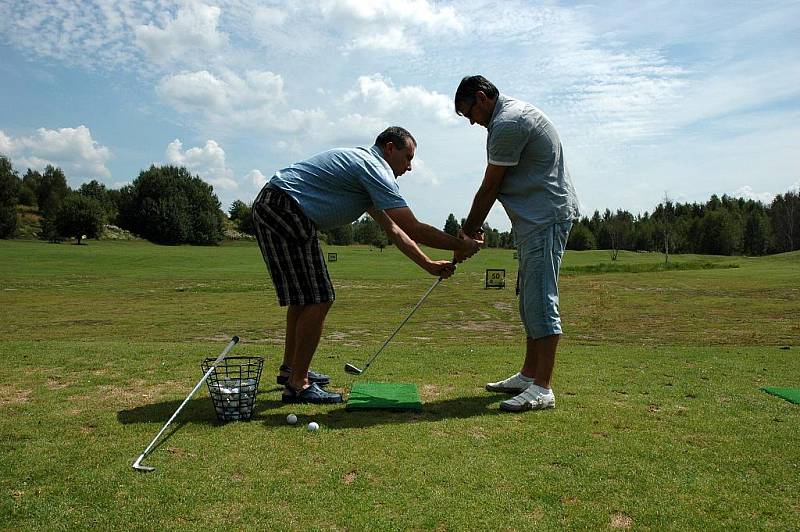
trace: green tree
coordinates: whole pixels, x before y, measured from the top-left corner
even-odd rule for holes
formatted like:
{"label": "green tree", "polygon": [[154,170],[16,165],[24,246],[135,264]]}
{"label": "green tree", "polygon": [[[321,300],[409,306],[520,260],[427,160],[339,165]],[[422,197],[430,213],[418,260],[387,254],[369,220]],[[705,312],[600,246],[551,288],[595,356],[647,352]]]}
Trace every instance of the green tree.
{"label": "green tree", "polygon": [[769,211],[776,240],[777,248],[777,252],[793,251],[800,248],[800,191],[790,191],[784,194],[776,196],[771,203]]}
{"label": "green tree", "polygon": [[353,224],[347,224],[342,226],[331,229],[327,231],[327,243],[333,245],[339,245],[343,246],[352,244],[354,241],[354,231]]}
{"label": "green tree", "polygon": [[118,221],[120,226],[153,242],[164,244],[195,244],[206,245],[219,243],[223,238],[223,223],[224,215],[220,208],[219,201],[213,192],[213,188],[196,176],[192,176],[184,167],[167,166],[157,167],[153,165],[148,170],[142,171],[132,184],[121,189]]}
{"label": "green tree", "polygon": [[452,236],[457,236],[461,226],[456,219],[454,214],[450,213],[445,223],[443,231],[448,234]]}
{"label": "green tree", "polygon": [[65,174],[61,169],[48,164],[41,176],[36,192],[39,212],[44,216],[54,216],[69,191]]}
{"label": "green tree", "polygon": [[748,255],[754,256],[758,256],[766,254],[770,248],[772,239],[771,236],[771,230],[769,218],[763,208],[753,208],[747,215],[745,223],[743,238],[743,252]]}
{"label": "green tree", "polygon": [[490,248],[495,248],[499,247],[500,243],[500,234],[498,230],[491,228],[487,221],[482,226],[484,242],[484,246]]}
{"label": "green tree", "polygon": [[82,238],[96,238],[100,236],[106,217],[106,211],[97,199],[78,193],[71,193],[63,200],[55,218],[55,226],[60,236],[76,238],[76,244],[80,245]]}
{"label": "green tree", "polygon": [[742,238],[741,232],[733,214],[724,208],[719,207],[708,211],[702,219],[700,226],[700,245],[703,253],[722,255],[733,255],[740,249],[740,245]]}
{"label": "green tree", "polygon": [[42,176],[40,173],[29,168],[23,177],[22,182],[22,187],[19,196],[19,203],[26,206],[37,207],[37,196]]}
{"label": "green tree", "polygon": [[239,200],[235,200],[232,204],[229,210],[229,217],[236,225],[239,231],[246,234],[255,235],[255,230],[252,215],[252,207]]}
{"label": "green tree", "polygon": [[21,181],[11,162],[7,157],[0,155],[0,238],[8,238],[13,237],[16,231],[18,223],[16,208],[19,193],[21,186]]}
{"label": "green tree", "polygon": [[105,185],[93,179],[92,181],[82,184],[78,191],[81,195],[95,199],[100,204],[104,211],[106,220],[114,220],[116,217],[117,209],[111,195]]}
{"label": "green tree", "polygon": [[571,229],[566,248],[570,250],[582,251],[595,249],[595,238],[587,224],[581,222],[575,223]]}
{"label": "green tree", "polygon": [[378,239],[378,236],[382,231],[380,227],[370,216],[365,215],[354,224],[354,238],[357,243],[368,245],[375,245],[375,243]]}

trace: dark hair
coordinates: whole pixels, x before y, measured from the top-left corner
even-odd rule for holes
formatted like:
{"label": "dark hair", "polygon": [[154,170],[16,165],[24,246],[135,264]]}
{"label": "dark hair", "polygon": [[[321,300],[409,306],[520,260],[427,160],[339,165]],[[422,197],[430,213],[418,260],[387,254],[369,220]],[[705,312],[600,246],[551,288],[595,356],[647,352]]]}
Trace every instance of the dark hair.
{"label": "dark hair", "polygon": [[398,149],[405,149],[409,140],[416,146],[417,142],[408,130],[398,126],[391,126],[378,135],[376,139],[375,144],[383,148],[391,141]]}
{"label": "dark hair", "polygon": [[462,79],[455,94],[454,105],[458,114],[458,105],[462,103],[467,103],[471,104],[475,102],[475,96],[476,92],[481,91],[490,99],[494,99],[500,94],[495,85],[481,75],[475,75],[473,76],[467,76]]}

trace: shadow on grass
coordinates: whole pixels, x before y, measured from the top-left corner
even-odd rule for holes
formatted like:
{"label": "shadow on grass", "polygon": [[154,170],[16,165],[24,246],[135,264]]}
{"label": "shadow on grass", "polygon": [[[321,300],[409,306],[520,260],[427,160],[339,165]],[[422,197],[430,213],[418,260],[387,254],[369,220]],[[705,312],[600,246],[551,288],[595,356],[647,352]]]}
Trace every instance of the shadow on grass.
{"label": "shadow on grass", "polygon": [[[368,410],[347,411],[344,404],[330,406],[328,410],[301,417],[310,417],[328,429],[354,429],[380,425],[429,422],[435,422],[447,419],[460,419],[481,416],[491,416],[500,414],[496,404],[507,396],[500,394],[482,394],[478,395],[423,403],[421,411],[402,411]],[[117,412],[117,419],[122,424],[150,423],[160,425],[165,423],[180,405],[183,400],[176,400],[144,405]],[[286,408],[290,406],[283,403],[273,392],[281,388],[273,388],[266,390],[260,390],[253,417],[251,421],[261,423],[269,427],[286,426]],[[217,420],[210,398],[204,397],[191,400],[184,408],[174,422],[176,428],[169,432],[167,438],[171,436],[187,423],[196,423],[216,426],[226,424]]]}
{"label": "shadow on grass", "polygon": [[[358,410],[354,411],[347,411],[344,405],[337,405],[335,409],[310,416],[301,416],[311,418],[329,430],[362,428],[381,425],[435,422],[447,419],[461,419],[482,416],[493,416],[501,413],[496,404],[508,396],[482,394],[475,396],[463,397],[423,403],[421,411]],[[268,426],[277,426],[286,425],[286,412],[260,415],[254,421],[259,421]],[[280,401],[268,401],[279,405],[284,406]]]}

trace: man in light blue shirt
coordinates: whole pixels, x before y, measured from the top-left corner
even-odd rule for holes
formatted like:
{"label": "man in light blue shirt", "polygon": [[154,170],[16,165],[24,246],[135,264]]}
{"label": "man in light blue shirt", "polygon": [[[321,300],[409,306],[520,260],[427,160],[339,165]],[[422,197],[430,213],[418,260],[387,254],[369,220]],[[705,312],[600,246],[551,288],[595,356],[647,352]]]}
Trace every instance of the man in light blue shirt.
{"label": "man in light blue shirt", "polygon": [[521,371],[506,379],[486,384],[487,390],[515,394],[511,399],[501,402],[501,409],[511,411],[551,408],[556,406],[551,381],[558,342],[562,333],[559,309],[558,275],[572,221],[579,217],[578,201],[565,163],[561,141],[553,124],[542,111],[527,103],[502,95],[492,83],[482,76],[470,76],[462,79],[455,96],[455,111],[469,121],[487,128],[487,169],[462,230],[467,237],[476,237],[495,200],[499,200],[510,218],[519,259],[520,315],[527,334],[526,356]]}
{"label": "man in light blue shirt", "polygon": [[[317,230],[331,229],[354,221],[366,212],[380,225],[397,248],[431,275],[447,278],[454,272],[454,263],[466,259],[478,251],[479,243],[471,238],[459,239],[418,221],[400,194],[396,179],[410,169],[417,143],[409,132],[399,127],[391,127],[380,134],[371,148],[343,148],[326,151],[277,172],[261,191],[253,204],[253,216],[257,240],[272,279],[280,305],[288,307],[284,356],[276,381],[285,386],[282,399],[286,403],[341,403],[341,395],[321,388],[331,379],[308,369],[320,339],[326,315],[335,298],[335,292],[329,276],[317,235]],[[454,251],[454,261],[430,260],[417,244]]]}

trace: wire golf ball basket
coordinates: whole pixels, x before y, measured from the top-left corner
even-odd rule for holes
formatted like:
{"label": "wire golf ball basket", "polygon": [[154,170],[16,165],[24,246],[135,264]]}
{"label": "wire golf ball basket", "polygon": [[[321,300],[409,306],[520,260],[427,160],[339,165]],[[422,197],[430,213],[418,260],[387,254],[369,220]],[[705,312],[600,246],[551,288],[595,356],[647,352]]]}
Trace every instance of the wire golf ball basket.
{"label": "wire golf ball basket", "polygon": [[[207,380],[207,384],[217,417],[221,421],[249,421],[253,413],[261,374],[263,366],[263,357],[229,357],[220,362],[210,374]],[[210,369],[216,359],[207,358],[202,361],[201,366],[204,373]]]}

